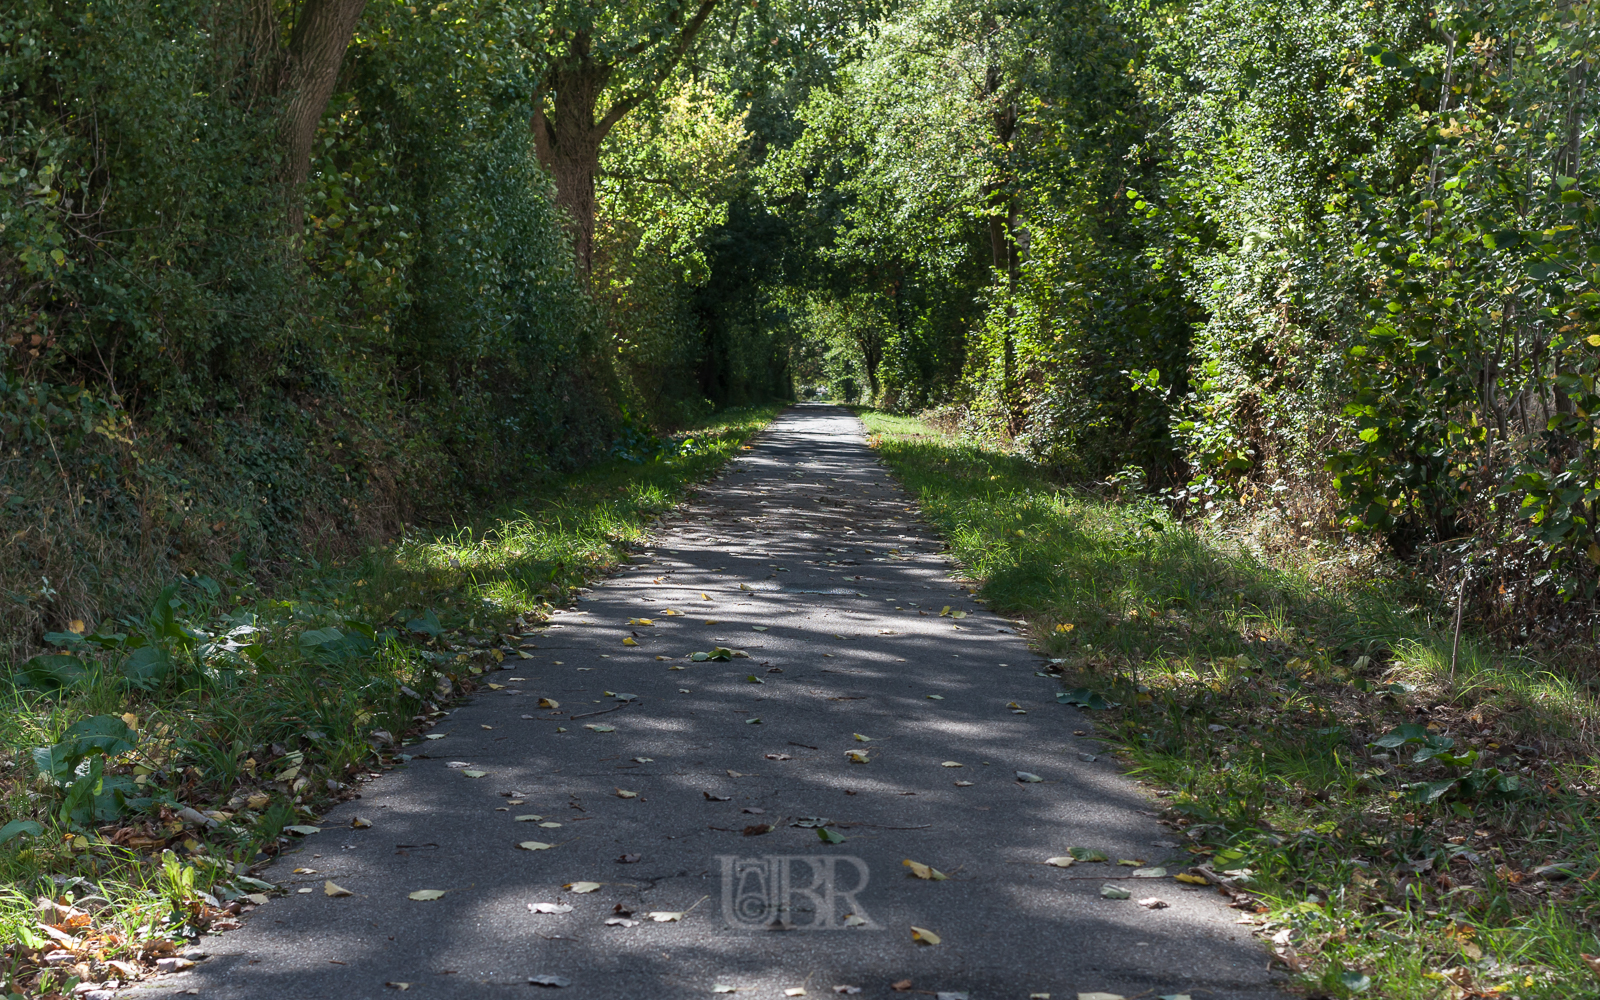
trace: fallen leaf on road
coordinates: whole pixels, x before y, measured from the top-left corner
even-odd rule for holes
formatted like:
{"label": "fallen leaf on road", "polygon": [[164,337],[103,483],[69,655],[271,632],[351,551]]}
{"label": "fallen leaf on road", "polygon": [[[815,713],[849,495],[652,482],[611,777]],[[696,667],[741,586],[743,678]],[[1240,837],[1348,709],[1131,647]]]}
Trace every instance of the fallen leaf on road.
{"label": "fallen leaf on road", "polygon": [[421,901],[428,901],[440,899],[447,893],[442,890],[426,889],[413,892],[407,895],[409,899]]}
{"label": "fallen leaf on road", "polygon": [[1036,783],[1044,780],[1039,776],[1030,772],[1022,771],[1016,771],[1017,781],[1025,783]]}
{"label": "fallen leaf on road", "polygon": [[686,915],[688,911],[654,911],[646,914],[648,918],[656,922],[675,922],[680,920]]}
{"label": "fallen leaf on road", "polygon": [[640,862],[642,855],[634,853],[635,854],[623,854],[616,859],[617,863],[627,864]]}
{"label": "fallen leaf on road", "polygon": [[700,598],[707,601],[711,600],[708,594],[702,593]]}
{"label": "fallen leaf on road", "polygon": [[316,826],[306,825],[292,825],[283,827],[284,830],[304,836],[314,834],[320,832],[321,828]]}
{"label": "fallen leaf on road", "polygon": [[488,772],[480,770],[465,770],[461,773],[468,778],[475,779],[486,776]]}
{"label": "fallen leaf on road", "polygon": [[892,983],[891,989],[898,992],[909,992],[912,988],[913,984],[910,978]]}
{"label": "fallen leaf on road", "polygon": [[444,738],[450,734],[444,733],[434,733],[430,734],[425,734],[424,738],[430,740],[435,740]]}
{"label": "fallen leaf on road", "polygon": [[936,992],[936,1000],[969,1000],[969,994],[966,992]]}
{"label": "fallen leaf on road", "polygon": [[860,763],[865,764],[870,760],[867,751],[853,750],[844,752],[846,757],[855,763]]}
{"label": "fallen leaf on road", "polygon": [[532,814],[527,814],[514,817],[514,821],[519,822],[537,822],[543,819],[543,816]]}
{"label": "fallen leaf on road", "polygon": [[911,926],[912,940],[916,943],[927,946],[938,945],[941,940],[937,934],[928,929]]}
{"label": "fallen leaf on road", "polygon": [[654,758],[642,757],[636,757],[631,760],[638,763],[645,763],[654,762]]}
{"label": "fallen leaf on road", "polygon": [[1099,894],[1103,898],[1117,900],[1123,900],[1131,897],[1131,893],[1128,891],[1119,887],[1107,884],[1102,886]]}
{"label": "fallen leaf on road", "polygon": [[718,984],[712,987],[712,993],[727,994],[737,992],[738,988],[730,985]]}
{"label": "fallen leaf on road", "polygon": [[1165,868],[1157,867],[1151,867],[1149,868],[1138,868],[1131,873],[1133,878],[1162,878],[1166,876],[1167,872]]}
{"label": "fallen leaf on road", "polygon": [[571,985],[570,980],[559,976],[551,975],[530,976],[527,981],[530,984],[545,987],[552,987],[559,988]]}
{"label": "fallen leaf on road", "polygon": [[931,694],[926,696],[927,699],[932,700],[945,700],[943,696],[935,694]]}
{"label": "fallen leaf on road", "polygon": [[1137,900],[1137,904],[1142,907],[1153,910],[1158,909],[1167,908],[1170,904],[1157,897],[1148,897]]}
{"label": "fallen leaf on road", "polygon": [[764,680],[753,674],[746,677],[747,683],[764,684]]}
{"label": "fallen leaf on road", "polygon": [[624,790],[619,787],[615,788],[615,793],[617,797],[627,799],[637,798],[639,793],[632,791]]}
{"label": "fallen leaf on road", "polygon": [[946,880],[947,876],[927,865],[916,862],[910,859],[904,859],[902,864],[910,869],[917,878],[927,880]]}
{"label": "fallen leaf on road", "polygon": [[856,741],[865,742],[870,742],[874,739],[859,733],[854,733],[853,737]]}
{"label": "fallen leaf on road", "polygon": [[776,828],[771,824],[753,824],[745,827],[742,832],[744,836],[757,836],[767,834]]}
{"label": "fallen leaf on road", "polygon": [[1185,873],[1181,873],[1175,876],[1176,881],[1188,884],[1197,885],[1210,885],[1209,880],[1201,876]]}
{"label": "fallen leaf on road", "polygon": [[1102,992],[1079,992],[1077,995],[1078,1000],[1126,1000],[1122,995]]}
{"label": "fallen leaf on road", "polygon": [[563,824],[553,821],[544,821],[539,824],[541,828],[552,829],[560,828]]}
{"label": "fallen leaf on road", "polygon": [[1105,862],[1109,859],[1102,851],[1081,847],[1069,848],[1069,854],[1078,861],[1086,863]]}
{"label": "fallen leaf on road", "polygon": [[1120,859],[1117,863],[1120,866],[1134,867],[1136,868],[1142,865],[1145,862],[1138,860]]}
{"label": "fallen leaf on road", "polygon": [[554,845],[549,843],[534,841],[519,842],[517,846],[521,849],[532,851],[551,849]]}
{"label": "fallen leaf on road", "polygon": [[661,609],[660,614],[667,616],[674,616],[682,614],[681,612],[671,609]]}
{"label": "fallen leaf on road", "polygon": [[615,731],[613,726],[601,724],[587,724],[583,727],[597,733],[607,733]]}
{"label": "fallen leaf on road", "polygon": [[746,724],[761,724],[762,720],[758,717],[754,717],[744,720]]}
{"label": "fallen leaf on road", "polygon": [[861,992],[861,988],[857,986],[841,985],[832,986],[832,991],[839,994],[848,994],[853,995]]}
{"label": "fallen leaf on road", "polygon": [[[644,618],[632,618],[628,620],[627,624],[632,625],[653,626],[653,620]],[[670,614],[676,614],[670,611],[663,613]]]}
{"label": "fallen leaf on road", "polygon": [[777,761],[787,761],[792,759],[791,755],[779,753],[770,753],[763,755],[765,759]]}
{"label": "fallen leaf on road", "polygon": [[548,698],[540,698],[536,707],[553,710],[559,709],[560,705],[556,700]]}
{"label": "fallen leaf on road", "polygon": [[784,994],[787,997],[797,997],[806,995],[806,990],[802,987],[791,988],[785,989]]}
{"label": "fallen leaf on road", "polygon": [[638,646],[637,641],[630,637],[626,637],[622,640],[622,644],[626,646]]}
{"label": "fallen leaf on road", "polygon": [[1063,856],[1059,857],[1053,857],[1046,860],[1045,864],[1057,867],[1064,868],[1070,867],[1075,863],[1076,859],[1070,856]]}
{"label": "fallen leaf on road", "polygon": [[372,822],[362,817],[357,816],[352,818],[350,825],[355,829],[363,829],[372,827]]}
{"label": "fallen leaf on road", "polygon": [[952,783],[957,787],[968,787],[973,786],[974,782],[963,780],[959,780]]}
{"label": "fallen leaf on road", "polygon": [[869,923],[866,919],[854,913],[844,915],[842,922],[847,927],[861,926]]}
{"label": "fallen leaf on road", "polygon": [[533,913],[546,914],[564,914],[572,911],[573,907],[567,904],[540,902],[527,904],[527,908]]}
{"label": "fallen leaf on road", "polygon": [[642,921],[621,917],[612,917],[606,919],[604,923],[608,926],[614,926],[631,927],[636,926]]}
{"label": "fallen leaf on road", "polygon": [[593,892],[602,887],[601,883],[585,881],[580,881],[565,885],[564,888],[574,893],[580,894]]}
{"label": "fallen leaf on road", "polygon": [[952,761],[946,761],[941,764],[942,767],[951,768],[958,768],[964,766],[960,762]]}
{"label": "fallen leaf on road", "polygon": [[731,801],[730,797],[715,795],[709,792],[703,792],[702,794],[707,801],[718,802],[722,802]]}
{"label": "fallen leaf on road", "polygon": [[409,982],[386,982],[384,985],[389,988],[392,988],[401,991],[405,991],[409,989],[411,985]]}
{"label": "fallen leaf on road", "polygon": [[752,626],[752,630],[756,631],[761,632],[767,631],[769,627],[767,626]]}
{"label": "fallen leaf on road", "polygon": [[826,843],[835,844],[844,842],[846,838],[836,832],[828,830],[824,828],[817,828],[818,838]]}
{"label": "fallen leaf on road", "polygon": [[341,897],[353,895],[353,892],[337,885],[331,881],[325,881],[324,890],[325,895],[329,897]]}

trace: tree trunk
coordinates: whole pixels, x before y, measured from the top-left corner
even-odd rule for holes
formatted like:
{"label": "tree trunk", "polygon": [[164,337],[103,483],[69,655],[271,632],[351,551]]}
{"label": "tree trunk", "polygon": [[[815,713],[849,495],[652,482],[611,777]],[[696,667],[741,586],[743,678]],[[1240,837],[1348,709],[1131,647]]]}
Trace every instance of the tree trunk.
{"label": "tree trunk", "polygon": [[298,189],[308,178],[314,137],[339,76],[343,59],[365,5],[365,0],[303,0],[282,58],[277,91],[288,99],[279,124],[285,153],[282,177],[288,188],[290,233],[298,234],[303,226],[303,211]]}
{"label": "tree trunk", "polygon": [[597,205],[595,186],[601,145],[616,120],[596,119],[596,110],[606,84],[613,72],[611,67],[596,63],[590,57],[590,38],[578,34],[570,45],[570,63],[549,73],[546,88],[553,97],[551,112],[547,115],[542,101],[535,104],[532,123],[536,153],[542,165],[550,172],[555,183],[557,204],[566,215],[580,272],[587,275],[593,268],[593,245]]}

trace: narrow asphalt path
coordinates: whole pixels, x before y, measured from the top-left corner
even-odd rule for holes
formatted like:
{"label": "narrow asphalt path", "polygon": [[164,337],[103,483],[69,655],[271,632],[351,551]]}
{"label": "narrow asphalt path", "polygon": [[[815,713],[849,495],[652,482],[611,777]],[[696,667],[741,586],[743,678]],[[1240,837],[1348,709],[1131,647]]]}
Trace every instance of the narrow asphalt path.
{"label": "narrow asphalt path", "polygon": [[[1151,802],[1084,738],[1093,723],[1053,699],[1057,687],[1022,637],[953,582],[938,539],[864,444],[860,422],[838,407],[793,407],[661,530],[652,547],[557,618],[484,691],[443,719],[407,767],[373,781],[264,875],[291,893],[252,912],[241,930],[206,940],[209,960],[133,992],[231,998],[356,998],[413,997],[709,998],[714,992],[765,1000],[859,986],[861,998],[962,994],[974,1000],[1101,992],[1142,997],[1187,993],[1200,1000],[1281,998],[1268,981],[1266,956],[1219,895],[1165,878],[1131,879],[1122,858],[1180,872],[1186,855],[1155,820]],[[1075,847],[1102,851],[1110,861],[1057,868],[1042,863]],[[719,646],[748,654],[728,661],[690,659]],[[905,858],[937,869],[945,880],[918,879]],[[1104,884],[1127,888],[1133,899],[1102,899]],[[339,899],[324,894],[325,879],[354,893]],[[1149,910],[1136,901],[1153,895],[1171,905]],[[938,944],[918,943],[913,927],[936,934]],[[411,900],[417,890],[443,890],[436,900]]]}

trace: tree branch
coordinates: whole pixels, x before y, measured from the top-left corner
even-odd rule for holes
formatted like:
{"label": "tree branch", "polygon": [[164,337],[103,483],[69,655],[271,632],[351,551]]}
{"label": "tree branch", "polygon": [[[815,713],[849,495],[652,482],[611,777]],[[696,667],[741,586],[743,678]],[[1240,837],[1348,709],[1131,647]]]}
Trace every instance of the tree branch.
{"label": "tree branch", "polygon": [[603,136],[622,118],[650,96],[672,71],[687,52],[717,5],[718,0],[702,0],[700,7],[679,33],[671,56],[650,79],[631,94],[618,100],[598,122],[599,133]]}

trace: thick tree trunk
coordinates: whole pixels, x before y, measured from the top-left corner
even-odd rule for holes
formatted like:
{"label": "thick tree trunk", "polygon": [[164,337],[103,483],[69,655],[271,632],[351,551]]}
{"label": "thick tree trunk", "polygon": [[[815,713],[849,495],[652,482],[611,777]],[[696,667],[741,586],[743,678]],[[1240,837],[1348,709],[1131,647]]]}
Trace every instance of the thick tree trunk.
{"label": "thick tree trunk", "polygon": [[554,100],[548,115],[541,103],[535,105],[532,123],[536,153],[542,165],[550,172],[556,185],[557,203],[566,215],[580,272],[587,275],[592,269],[595,222],[598,208],[595,187],[601,145],[616,120],[596,119],[596,109],[613,69],[590,60],[590,39],[580,35],[571,42],[572,68],[555,69],[548,77],[547,88]]}
{"label": "thick tree trunk", "polygon": [[283,178],[290,189],[290,231],[298,233],[304,223],[297,188],[308,179],[313,141],[322,116],[336,84],[345,53],[365,5],[365,0],[302,0],[284,57],[279,90],[288,98],[280,126],[285,149]]}

